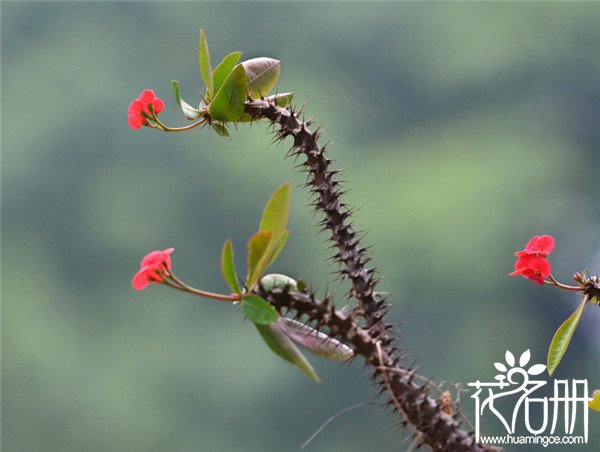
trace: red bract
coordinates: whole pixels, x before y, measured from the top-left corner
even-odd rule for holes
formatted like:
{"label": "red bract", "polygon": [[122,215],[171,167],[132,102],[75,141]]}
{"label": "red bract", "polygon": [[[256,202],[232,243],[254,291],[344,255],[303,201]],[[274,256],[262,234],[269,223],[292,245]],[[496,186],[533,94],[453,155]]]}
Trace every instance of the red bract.
{"label": "red bract", "polygon": [[142,92],[138,98],[133,100],[130,105],[128,111],[128,120],[129,126],[133,129],[138,129],[148,124],[147,119],[142,113],[146,113],[148,115],[152,115],[149,107],[151,104],[155,114],[159,114],[164,108],[164,102],[159,98],[157,98],[152,90],[148,89]]}
{"label": "red bract", "polygon": [[155,250],[145,256],[142,260],[140,265],[140,269],[134,276],[132,280],[132,285],[135,290],[144,290],[150,283],[157,284],[163,281],[165,277],[169,275],[171,267],[171,260],[170,255],[174,250],[174,248],[169,248],[163,251]]}
{"label": "red bract", "polygon": [[509,274],[509,276],[515,276],[519,275],[531,280],[539,285],[543,285],[544,279],[550,275],[551,271],[551,266],[546,256],[551,253],[555,245],[555,241],[553,237],[548,235],[535,236],[529,241],[524,250],[514,253],[518,258],[515,264],[515,271]]}
{"label": "red bract", "polygon": [[529,241],[524,250],[514,254],[518,257],[526,255],[536,255],[544,257],[551,253],[555,245],[555,241],[553,237],[549,235],[544,235],[540,236],[535,236]]}
{"label": "red bract", "polygon": [[543,285],[543,280],[551,274],[551,266],[548,260],[544,257],[532,255],[525,255],[518,258],[515,264],[515,271],[509,274],[509,276],[515,276],[520,275],[535,282],[537,285]]}

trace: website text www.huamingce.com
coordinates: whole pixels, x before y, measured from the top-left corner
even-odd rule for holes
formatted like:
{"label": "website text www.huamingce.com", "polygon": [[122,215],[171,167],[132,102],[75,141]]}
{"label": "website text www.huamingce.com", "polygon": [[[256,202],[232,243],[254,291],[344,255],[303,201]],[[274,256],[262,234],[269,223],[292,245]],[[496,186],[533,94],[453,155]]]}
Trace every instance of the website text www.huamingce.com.
{"label": "website text www.huamingce.com", "polygon": [[585,444],[584,436],[536,436],[532,435],[526,436],[515,436],[507,434],[502,436],[481,436],[480,440],[483,444],[496,445],[541,445],[546,448],[549,445],[564,445]]}

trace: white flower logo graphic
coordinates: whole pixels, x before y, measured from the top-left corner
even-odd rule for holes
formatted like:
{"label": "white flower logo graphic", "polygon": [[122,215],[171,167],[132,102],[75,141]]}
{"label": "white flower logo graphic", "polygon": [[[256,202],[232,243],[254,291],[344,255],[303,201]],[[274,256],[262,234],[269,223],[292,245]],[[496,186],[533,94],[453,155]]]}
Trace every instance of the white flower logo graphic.
{"label": "white flower logo graphic", "polygon": [[516,382],[511,378],[516,372],[525,376],[525,381],[529,380],[527,374],[534,376],[543,373],[546,369],[546,365],[540,364],[534,364],[526,370],[524,368],[529,363],[531,356],[530,350],[529,349],[522,353],[519,359],[519,366],[515,366],[516,361],[514,356],[510,351],[506,350],[505,357],[506,365],[500,362],[495,362],[494,365],[499,372],[503,372],[494,377],[499,383],[501,389]]}

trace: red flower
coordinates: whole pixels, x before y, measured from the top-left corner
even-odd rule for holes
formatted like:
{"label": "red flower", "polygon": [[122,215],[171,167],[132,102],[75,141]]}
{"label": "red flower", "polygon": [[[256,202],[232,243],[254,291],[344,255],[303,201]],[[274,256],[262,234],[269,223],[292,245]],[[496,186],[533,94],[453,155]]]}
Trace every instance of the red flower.
{"label": "red flower", "polygon": [[142,115],[142,113],[146,113],[148,115],[152,115],[149,106],[152,105],[155,114],[159,114],[164,108],[164,102],[159,98],[157,98],[152,90],[148,89],[141,93],[139,98],[133,100],[130,105],[128,111],[128,120],[129,126],[133,129],[138,129],[148,124],[147,118]]}
{"label": "red flower", "polygon": [[548,260],[544,257],[532,255],[525,255],[518,258],[515,264],[515,271],[509,274],[509,276],[515,276],[520,275],[535,282],[537,285],[543,285],[543,280],[551,274],[551,266]]}
{"label": "red flower", "polygon": [[546,257],[553,250],[555,245],[555,241],[553,237],[548,235],[535,236],[529,241],[524,250],[514,253],[518,258],[515,264],[515,271],[509,274],[509,276],[515,276],[519,275],[531,280],[539,285],[543,285],[544,279],[550,275],[551,271],[551,266]]}
{"label": "red flower", "polygon": [[150,283],[157,284],[163,281],[165,277],[169,275],[171,267],[171,262],[170,255],[174,250],[174,248],[169,248],[163,251],[155,250],[148,254],[142,259],[139,271],[134,276],[132,280],[132,285],[135,290],[144,290]]}

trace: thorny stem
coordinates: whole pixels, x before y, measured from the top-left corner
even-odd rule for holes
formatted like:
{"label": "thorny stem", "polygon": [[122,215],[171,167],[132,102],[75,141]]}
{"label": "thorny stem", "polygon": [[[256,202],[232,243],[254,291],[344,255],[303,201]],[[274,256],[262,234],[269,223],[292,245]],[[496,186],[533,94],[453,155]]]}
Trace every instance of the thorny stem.
{"label": "thorny stem", "polygon": [[[407,418],[407,414],[402,407],[400,403],[393,392],[388,375],[388,369],[384,366],[383,359],[383,354],[380,341],[377,341],[376,344],[377,354],[379,361],[380,365],[378,368],[381,372],[386,387],[390,393],[390,398],[398,412],[404,417]],[[411,430],[416,443],[417,441],[422,435],[416,428],[415,426],[411,424]]]}
{"label": "thorny stem", "polygon": [[429,444],[434,451],[485,451],[494,449],[478,444],[472,434],[462,429],[459,422],[445,412],[442,403],[428,395],[431,388],[428,384],[419,385],[415,382],[416,371],[399,366],[402,355],[395,343],[395,336],[391,334],[393,327],[385,322],[384,317],[390,306],[378,297],[375,289],[378,279],[374,275],[374,270],[366,267],[369,258],[364,247],[359,246],[360,240],[349,221],[351,212],[341,200],[342,192],[335,178],[336,171],[329,170],[330,161],[325,155],[326,147],[318,145],[319,131],[311,132],[308,123],[300,119],[296,113],[263,100],[251,100],[246,103],[245,110],[256,120],[267,118],[275,129],[277,139],[282,140],[289,136],[293,137],[293,143],[288,155],[305,158],[303,166],[308,176],[307,186],[315,196],[314,208],[323,214],[322,229],[331,232],[331,240],[339,251],[332,259],[340,264],[340,277],[352,281],[350,295],[357,300],[357,305],[348,316],[336,311],[328,298],[320,303],[311,295],[283,290],[264,291],[260,286],[257,291],[280,311],[292,312],[298,320],[307,319],[318,328],[328,327],[330,337],[338,337],[363,357],[372,369],[372,378],[389,397],[388,404],[403,417],[402,424],[410,427],[419,444]]}
{"label": "thorny stem", "polygon": [[398,360],[389,354],[384,345],[367,329],[360,326],[351,316],[347,316],[334,308],[329,297],[319,300],[312,294],[291,291],[287,289],[273,289],[268,291],[259,286],[258,294],[269,301],[280,313],[310,322],[315,323],[317,328],[325,328],[329,330],[327,334],[340,340],[353,348],[356,356],[362,356],[373,371],[373,377],[390,395],[389,405],[404,416],[403,425],[409,426],[421,444],[428,444],[435,451],[461,452],[474,451],[494,451],[494,448],[478,444],[472,434],[462,429],[458,420],[459,415],[452,416],[444,412],[442,404],[429,394],[434,388],[430,383],[417,383],[424,380],[414,369],[407,369],[394,364]]}
{"label": "thorny stem", "polygon": [[390,306],[385,304],[385,300],[378,299],[375,289],[378,280],[373,270],[366,267],[370,259],[367,253],[367,248],[359,246],[361,239],[349,220],[353,212],[340,200],[342,192],[335,178],[337,172],[329,169],[331,162],[326,156],[326,146],[319,146],[318,141],[320,131],[311,132],[308,127],[309,123],[300,120],[297,114],[284,108],[273,105],[263,100],[255,100],[247,103],[245,111],[256,119],[267,118],[275,126],[280,127],[275,136],[281,140],[290,135],[293,139],[293,144],[289,154],[305,157],[304,169],[308,174],[307,186],[315,197],[314,204],[315,210],[323,213],[322,229],[330,231],[332,240],[338,248],[338,253],[331,258],[340,264],[340,279],[347,279],[351,281],[352,287],[350,294],[357,300],[358,306],[354,309],[353,315],[363,317],[366,323],[381,339],[384,346],[390,345],[392,340],[383,321],[383,315]]}

